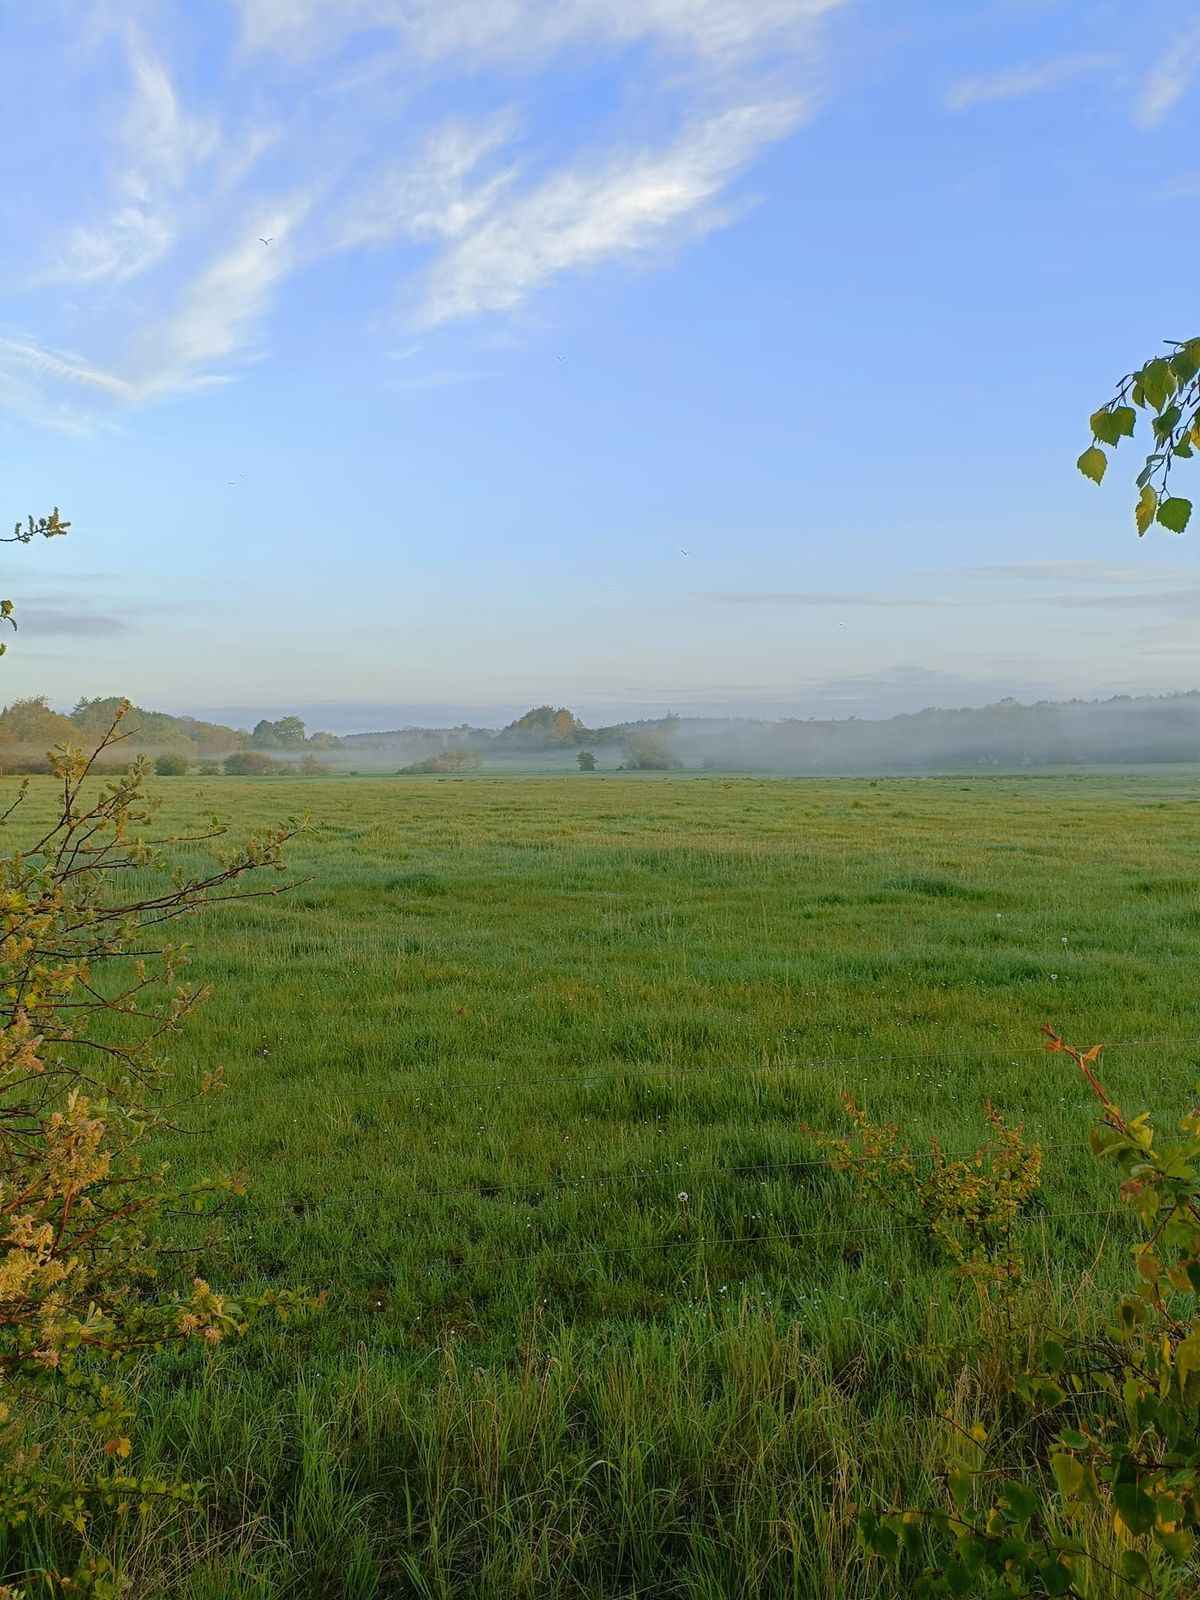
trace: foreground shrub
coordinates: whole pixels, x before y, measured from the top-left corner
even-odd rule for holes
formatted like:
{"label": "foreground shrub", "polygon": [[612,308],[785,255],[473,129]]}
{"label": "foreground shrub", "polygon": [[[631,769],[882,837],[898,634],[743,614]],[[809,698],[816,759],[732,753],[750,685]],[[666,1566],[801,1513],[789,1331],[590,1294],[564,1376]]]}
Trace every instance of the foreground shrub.
{"label": "foreground shrub", "polygon": [[[217,859],[205,873],[168,872],[168,844],[190,849],[220,836],[215,823],[199,836],[143,844],[137,831],[151,819],[144,795],[145,760],[88,793],[97,756],[65,751],[50,758],[61,788],[54,817],[27,846],[0,859],[0,1545],[0,1584],[35,1581],[38,1595],[61,1590],[107,1596],[123,1592],[103,1548],[107,1531],[195,1499],[194,1487],[159,1474],[139,1475],[132,1454],[131,1370],[145,1352],[188,1339],[210,1348],[243,1330],[250,1311],[270,1307],[283,1316],[298,1302],[286,1293],[239,1305],[197,1277],[184,1288],[162,1276],[157,1225],[165,1207],[199,1208],[229,1186],[210,1182],[172,1193],[165,1170],[142,1167],[140,1148],[164,1124],[165,1044],[204,996],[180,982],[184,956],[160,937],[164,924],[236,892],[245,875],[281,868],[280,852],[291,831],[282,828]],[[23,786],[0,822],[23,816],[28,787]],[[116,723],[96,753],[102,755],[120,740]],[[71,1550],[70,1564],[37,1552]]]}
{"label": "foreground shrub", "polygon": [[818,1135],[818,1141],[829,1153],[833,1169],[850,1174],[861,1194],[880,1209],[900,1214],[903,1226],[919,1226],[936,1244],[959,1278],[973,1286],[986,1312],[1006,1303],[1022,1280],[1023,1262],[1014,1240],[1014,1225],[1039,1186],[1042,1160],[1040,1147],[1026,1143],[1021,1126],[1010,1126],[992,1106],[987,1107],[988,1134],[973,1154],[965,1158],[947,1156],[936,1139],[932,1140],[928,1170],[922,1170],[908,1146],[901,1142],[897,1123],[876,1125],[847,1093],[841,1098],[853,1131],[849,1136]]}
{"label": "foreground shrub", "polygon": [[1200,1111],[1183,1117],[1178,1139],[1161,1139],[1145,1113],[1128,1120],[1109,1097],[1094,1071],[1100,1051],[1070,1048],[1048,1027],[1049,1050],[1073,1058],[1103,1108],[1090,1144],[1098,1159],[1114,1162],[1123,1179],[1119,1193],[1139,1224],[1130,1285],[1097,1331],[1057,1332],[1041,1342],[1038,1361],[1014,1373],[1008,1405],[957,1438],[945,1470],[946,1504],[884,1514],[864,1512],[859,1524],[866,1548],[899,1566],[914,1595],[1147,1596],[1178,1600],[1200,1593],[1196,1554],[1200,1515]]}

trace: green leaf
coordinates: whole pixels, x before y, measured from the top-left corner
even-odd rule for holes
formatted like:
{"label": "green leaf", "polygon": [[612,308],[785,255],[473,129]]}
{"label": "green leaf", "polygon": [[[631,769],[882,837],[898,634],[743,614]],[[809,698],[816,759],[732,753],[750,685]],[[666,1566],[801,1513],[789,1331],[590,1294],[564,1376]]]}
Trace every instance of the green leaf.
{"label": "green leaf", "polygon": [[1060,1492],[1066,1499],[1076,1496],[1084,1485],[1085,1473],[1082,1465],[1071,1453],[1060,1451],[1053,1454],[1051,1463]]}
{"label": "green leaf", "polygon": [[873,1512],[865,1511],[859,1514],[857,1525],[859,1538],[866,1549],[871,1553],[889,1560],[895,1560],[899,1553],[899,1542],[895,1533],[877,1518]]}
{"label": "green leaf", "polygon": [[1037,1511],[1038,1497],[1033,1489],[1020,1483],[1009,1481],[1004,1484],[1000,1492],[1000,1499],[1013,1523],[1020,1528],[1025,1527]]}
{"label": "green leaf", "polygon": [[960,1513],[964,1512],[970,1503],[974,1482],[973,1474],[967,1468],[960,1467],[949,1470],[947,1480],[955,1505]]}
{"label": "green leaf", "polygon": [[1141,1552],[1134,1550],[1126,1550],[1121,1557],[1121,1565],[1124,1575],[1130,1582],[1135,1584],[1152,1582],[1153,1577],[1152,1570],[1146,1558]]}
{"label": "green leaf", "polygon": [[1045,1587],[1047,1595],[1056,1596],[1067,1594],[1071,1587],[1072,1575],[1059,1556],[1053,1555],[1039,1562],[1039,1575]]}
{"label": "green leaf", "polygon": [[1172,404],[1154,418],[1152,424],[1154,433],[1158,442],[1162,443],[1170,438],[1181,417],[1181,412],[1178,405]]}
{"label": "green leaf", "polygon": [[943,1569],[942,1578],[947,1595],[957,1597],[967,1597],[974,1587],[973,1575],[961,1564],[955,1562],[949,1564]]}
{"label": "green leaf", "polygon": [[1143,368],[1140,377],[1141,390],[1145,400],[1153,410],[1159,411],[1176,388],[1176,380],[1166,358],[1160,357],[1149,363]]}
{"label": "green leaf", "polygon": [[1185,347],[1170,358],[1169,363],[1170,368],[1175,377],[1182,383],[1188,382],[1200,368],[1200,362],[1194,356],[1189,347]]}
{"label": "green leaf", "polygon": [[1122,405],[1113,407],[1109,413],[1115,425],[1117,437],[1127,436],[1132,437],[1135,429],[1136,413],[1132,407]]}
{"label": "green leaf", "polygon": [[1181,533],[1186,529],[1192,512],[1192,504],[1187,498],[1171,497],[1162,502],[1157,511],[1157,521],[1172,532]]}
{"label": "green leaf", "polygon": [[957,1548],[959,1558],[967,1572],[973,1576],[981,1572],[988,1555],[988,1547],[985,1541],[976,1535],[968,1534],[959,1539]]}
{"label": "green leaf", "polygon": [[1158,504],[1158,496],[1152,488],[1144,486],[1135,507],[1135,520],[1139,536],[1144,535],[1153,520]]}
{"label": "green leaf", "polygon": [[1103,408],[1092,414],[1089,420],[1093,435],[1103,443],[1112,446],[1116,445],[1120,437],[1112,412],[1107,408]]}
{"label": "green leaf", "polygon": [[1102,450],[1093,445],[1084,451],[1077,460],[1077,467],[1085,476],[1098,484],[1102,481],[1107,467],[1107,458]]}
{"label": "green leaf", "polygon": [[1150,1532],[1155,1526],[1155,1502],[1134,1483],[1116,1484],[1113,1493],[1113,1499],[1122,1520],[1131,1533],[1136,1535]]}
{"label": "green leaf", "polygon": [[1065,1348],[1057,1338],[1049,1337],[1043,1341],[1042,1353],[1044,1362],[1049,1373],[1056,1373],[1061,1370],[1065,1360]]}

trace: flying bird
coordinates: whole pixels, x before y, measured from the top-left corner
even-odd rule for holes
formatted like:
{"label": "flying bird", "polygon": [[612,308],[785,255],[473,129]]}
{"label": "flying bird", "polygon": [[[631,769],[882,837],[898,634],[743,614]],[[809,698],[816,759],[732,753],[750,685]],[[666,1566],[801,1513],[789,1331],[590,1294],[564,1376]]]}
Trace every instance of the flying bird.
{"label": "flying bird", "polygon": [[567,359],[564,354],[556,354],[556,360],[563,362]]}
{"label": "flying bird", "polygon": [[686,557],[689,555],[689,551],[681,548],[680,553],[681,555]]}
{"label": "flying bird", "polygon": [[269,238],[264,238],[261,236],[259,236],[259,242],[261,242],[265,245],[268,245],[273,242],[273,235]]}

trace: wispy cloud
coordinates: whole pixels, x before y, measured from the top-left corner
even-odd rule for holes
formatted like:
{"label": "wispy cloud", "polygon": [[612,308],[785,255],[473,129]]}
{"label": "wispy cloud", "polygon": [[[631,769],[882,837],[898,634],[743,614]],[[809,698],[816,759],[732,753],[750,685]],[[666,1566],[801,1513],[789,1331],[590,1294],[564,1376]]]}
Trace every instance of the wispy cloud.
{"label": "wispy cloud", "polygon": [[18,627],[34,639],[45,636],[100,637],[118,635],[128,631],[126,623],[118,618],[91,611],[69,611],[58,608],[21,604]]}
{"label": "wispy cloud", "polygon": [[727,219],[712,204],[763,145],[792,131],[804,117],[803,105],[794,102],[741,106],[693,124],[665,152],[640,151],[609,159],[598,169],[568,168],[490,212],[453,243],[430,270],[417,320],[428,326],[519,306],[538,288],[562,275],[612,259],[632,256],[718,226]]}
{"label": "wispy cloud", "polygon": [[1200,66],[1200,24],[1193,23],[1174,43],[1155,64],[1143,84],[1134,106],[1134,119],[1142,128],[1152,128],[1161,122],[1190,86]]}
{"label": "wispy cloud", "polygon": [[963,111],[979,104],[1022,97],[1055,89],[1070,81],[1102,69],[1111,64],[1111,58],[1101,54],[1073,54],[1040,63],[1022,65],[999,72],[966,78],[951,86],[945,96],[945,103],[951,110]]}
{"label": "wispy cloud", "polygon": [[[958,594],[879,594],[766,591],[717,591],[696,597],[723,605],[845,610],[857,608],[900,610],[907,609],[977,610],[1045,608],[1053,610],[1149,611],[1163,614],[1200,611],[1200,578],[1168,588],[1144,586],[1144,575],[1137,573],[1138,582],[1127,581],[1126,569],[1087,563],[1029,563],[1010,566],[957,569],[962,577],[990,578],[993,583],[1010,578],[1076,584],[1075,589],[1015,592],[991,587],[985,592]],[[1167,579],[1167,573],[1160,567],[1150,580],[1159,586]]]}
{"label": "wispy cloud", "polygon": [[130,402],[139,398],[137,387],[113,373],[105,371],[76,354],[44,348],[29,340],[2,338],[0,342],[0,357],[32,374],[39,375],[75,387],[91,389],[118,401]]}
{"label": "wispy cloud", "polygon": [[1200,586],[1157,590],[1133,589],[1114,594],[1072,594],[1049,597],[1048,602],[1061,609],[1079,609],[1121,611],[1128,610],[1146,610],[1164,613],[1180,613],[1200,615]]}
{"label": "wispy cloud", "polygon": [[[1158,562],[1127,564],[1093,561],[1031,561],[1015,563],[969,566],[949,569],[950,576],[996,580],[1117,587],[1123,588],[1133,585],[1159,585],[1178,577],[1181,569],[1177,565]],[[1191,574],[1200,581],[1200,566]]]}
{"label": "wispy cloud", "polygon": [[125,33],[132,90],[131,104],[119,140],[122,156],[112,187],[111,211],[101,222],[72,229],[63,248],[46,264],[46,281],[84,283],[107,279],[122,283],[143,273],[167,256],[177,233],[171,213],[175,198],[196,167],[209,159],[218,147],[216,123],[185,115],[166,63],[154,53],[132,22]]}
{"label": "wispy cloud", "polygon": [[698,597],[724,605],[753,606],[778,606],[808,608],[952,608],[978,605],[986,602],[975,599],[944,596],[872,595],[859,594],[775,591],[715,591]]}
{"label": "wispy cloud", "polygon": [[193,386],[198,381],[212,381],[216,375],[203,372],[204,366],[245,348],[275,289],[295,266],[297,250],[292,235],[307,215],[311,202],[306,197],[299,197],[263,211],[252,227],[263,231],[248,233],[210,264],[186,289],[171,316],[147,340],[139,355],[141,389],[146,396]]}
{"label": "wispy cloud", "polygon": [[330,42],[372,29],[391,29],[399,35],[408,51],[430,60],[454,56],[541,56],[574,38],[606,39],[617,44],[652,38],[707,59],[738,59],[787,41],[804,42],[819,19],[836,9],[843,0],[339,0],[241,0],[245,43],[253,49],[269,48],[296,55],[328,47]]}
{"label": "wispy cloud", "polygon": [[105,369],[77,354],[45,347],[30,339],[0,338],[0,366],[18,367],[28,374],[124,404],[135,404],[223,381],[225,376],[206,367],[244,349],[276,288],[294,267],[296,253],[290,241],[290,231],[303,221],[309,202],[302,198],[263,212],[258,226],[265,226],[270,244],[248,233],[200,272],[183,290],[174,310],[137,341],[122,369]]}
{"label": "wispy cloud", "polygon": [[379,170],[350,197],[334,230],[337,249],[407,237],[420,240],[451,239],[461,236],[490,210],[514,175],[511,171],[497,173],[471,188],[470,183],[483,161],[512,138],[516,123],[512,113],[501,113],[474,127],[459,123],[440,128],[405,159]]}
{"label": "wispy cloud", "polygon": [[[147,11],[139,23],[99,5],[98,38],[117,49],[129,83],[102,147],[99,181],[72,193],[61,170],[69,221],[34,288],[43,298],[0,336],[0,404],[59,426],[81,426],[111,410],[228,380],[240,362],[267,349],[270,315],[286,279],[333,256],[371,248],[395,261],[380,354],[415,331],[519,309],[541,288],[598,265],[664,255],[741,215],[730,188],[766,147],[800,127],[816,100],[795,85],[813,66],[822,20],[850,0],[240,0],[241,44],[228,57],[187,55],[195,37],[168,26],[169,11]],[[607,45],[614,64],[638,44],[637,71],[662,89],[659,107],[674,118],[674,135],[626,138],[627,103],[590,107],[563,143],[563,126],[542,124],[537,96],[521,98],[552,54],[578,49],[591,61]],[[446,98],[475,108],[433,127],[416,112],[401,144],[388,78],[410,68]],[[433,376],[400,381],[409,388],[462,381],[471,364],[434,358]],[[73,304],[47,316],[47,286],[75,284]],[[368,109],[351,84],[380,71]],[[383,306],[364,312],[379,325]]]}

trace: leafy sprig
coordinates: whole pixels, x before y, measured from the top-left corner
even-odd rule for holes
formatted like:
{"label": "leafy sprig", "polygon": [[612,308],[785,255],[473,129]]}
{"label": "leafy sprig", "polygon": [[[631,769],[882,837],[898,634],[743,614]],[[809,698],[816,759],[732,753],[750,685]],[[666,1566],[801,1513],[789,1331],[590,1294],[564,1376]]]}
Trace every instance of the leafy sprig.
{"label": "leafy sprig", "polygon": [[1092,442],[1076,460],[1080,472],[1099,485],[1110,463],[1106,450],[1115,450],[1122,438],[1135,436],[1139,409],[1147,415],[1154,444],[1136,481],[1139,494],[1134,509],[1137,532],[1142,537],[1154,522],[1176,534],[1185,532],[1193,509],[1191,500],[1171,493],[1169,477],[1175,461],[1190,458],[1200,449],[1200,337],[1182,341],[1167,340],[1168,354],[1157,356],[1121,379],[1114,397],[1091,415]]}

